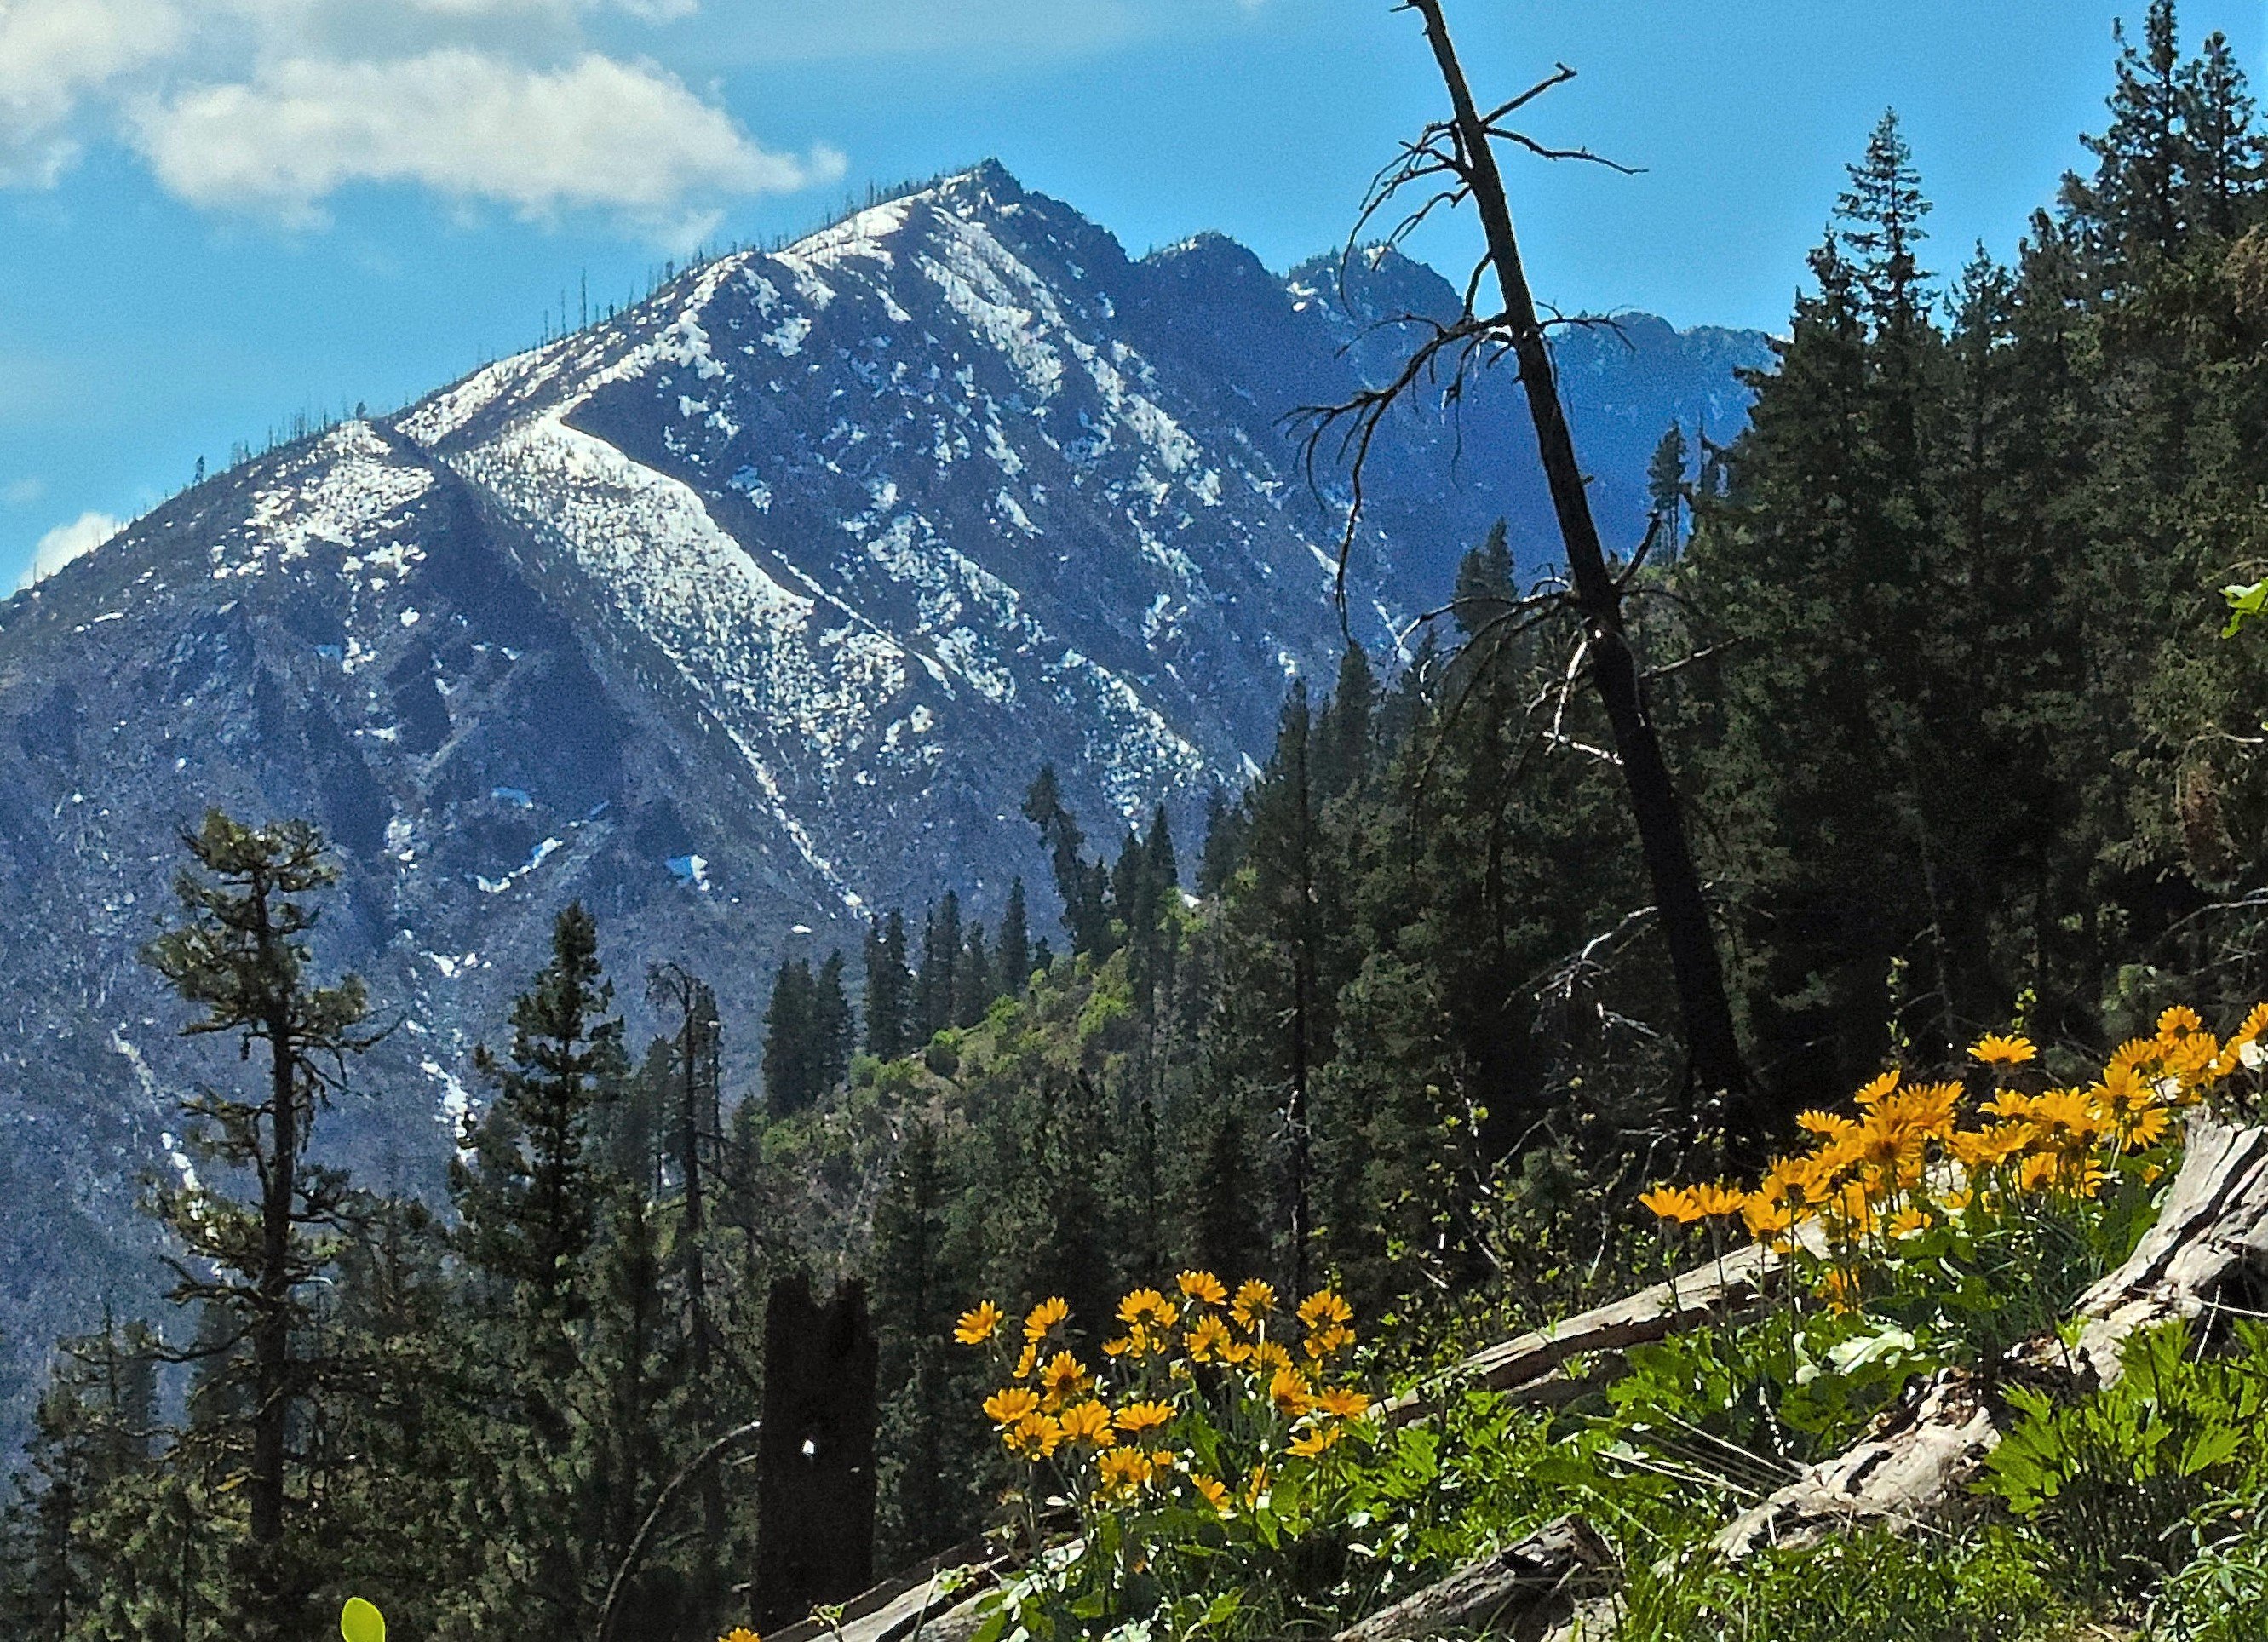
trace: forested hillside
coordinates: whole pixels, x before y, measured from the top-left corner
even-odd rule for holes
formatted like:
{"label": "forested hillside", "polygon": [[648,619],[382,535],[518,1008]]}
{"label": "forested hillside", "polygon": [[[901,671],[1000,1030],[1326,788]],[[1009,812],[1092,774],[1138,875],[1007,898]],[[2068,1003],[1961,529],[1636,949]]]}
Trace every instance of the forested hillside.
{"label": "forested hillside", "polygon": [[[952,1550],[934,1612],[993,1580],[977,1635],[1332,1636],[1571,1515],[1591,1638],[2240,1638],[2267,1625],[2268,1342],[2254,1327],[2268,1235],[2212,1218],[2256,1191],[2268,930],[2268,658],[2229,610],[2268,571],[2268,135],[2226,40],[2185,46],[2166,0],[2117,55],[2105,126],[2007,263],[1929,239],[1927,185],[1889,114],[1855,160],[1747,429],[1729,446],[1663,431],[1648,535],[1609,564],[1712,917],[1742,1063],[1731,1081],[1697,1076],[1618,740],[1594,684],[1602,635],[1557,574],[1528,572],[1501,529],[1464,547],[1450,602],[1395,652],[1349,644],[1333,677],[1292,683],[1268,760],[1189,836],[1074,809],[1056,769],[1016,772],[1049,884],[1019,882],[987,928],[952,897],[878,916],[861,948],[784,963],[763,1020],[720,1016],[698,961],[608,979],[604,921],[563,908],[549,962],[496,1023],[444,1204],[317,1174],[291,1209],[294,1280],[263,1290],[245,1168],[275,1142],[208,1096],[194,1173],[152,1195],[184,1258],[172,1310],[87,1321],[60,1358],[7,1534],[4,1633],[52,1638],[308,1636],[358,1594],[408,1636],[592,1635],[686,1641],[803,1618],[769,1586],[757,1487],[728,1444],[760,1407],[777,1283],[861,1281],[874,1325],[876,1576]],[[293,934],[313,955],[263,969],[223,931],[254,873],[291,863],[310,908],[327,887],[313,839],[212,821],[151,961],[214,1035],[212,1077],[284,1065],[318,1128],[383,1014],[324,961],[324,923]],[[1781,1507],[1822,1465],[1910,1431],[1967,1433],[1961,1484],[1852,1536]],[[1692,1267],[1709,1297],[1668,1328],[1598,1345],[1518,1387],[1437,1377],[1466,1353]],[[2151,1267],[2148,1323],[2089,1304],[2176,1230],[2168,1203],[2193,1210],[2220,1265]],[[622,993],[647,986],[669,1029],[627,1042]],[[721,1076],[724,1039],[762,1047],[758,1087]]]}

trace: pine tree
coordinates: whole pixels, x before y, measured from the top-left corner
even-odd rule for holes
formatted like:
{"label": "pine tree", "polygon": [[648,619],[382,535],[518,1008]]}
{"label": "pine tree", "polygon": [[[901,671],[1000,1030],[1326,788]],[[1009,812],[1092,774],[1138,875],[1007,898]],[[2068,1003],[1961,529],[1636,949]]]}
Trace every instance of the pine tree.
{"label": "pine tree", "polygon": [[1040,831],[1044,847],[1048,850],[1063,910],[1063,921],[1074,954],[1090,954],[1099,961],[1115,951],[1108,902],[1108,870],[1101,861],[1088,862],[1084,856],[1085,836],[1064,802],[1052,765],[1044,765],[1027,792],[1022,811]]}
{"label": "pine tree", "polygon": [[[681,1289],[686,1359],[680,1386],[684,1406],[680,1424],[695,1448],[705,1447],[716,1436],[718,1327],[711,1310],[707,1263],[706,1193],[712,1143],[721,1136],[722,1028],[712,990],[678,964],[664,964],[649,972],[648,996],[676,1017],[676,1099],[669,1129],[679,1195],[679,1212],[674,1243]],[[725,1502],[721,1476],[712,1465],[700,1478],[701,1530],[696,1540],[688,1602],[706,1620],[720,1608],[722,1561],[725,1551]],[[807,1086],[799,1093],[812,1099],[821,1050],[815,996],[806,990],[803,1029],[806,1040],[796,1057]]]}
{"label": "pine tree", "polygon": [[1932,208],[1920,193],[1919,182],[1895,110],[1886,110],[1872,133],[1861,162],[1846,167],[1850,182],[1836,204],[1840,236],[1848,252],[1873,324],[1881,333],[1909,330],[1918,322],[1930,299],[1926,282],[1932,276],[1918,266],[1918,247],[1927,236],[1921,224]]}
{"label": "pine tree", "polygon": [[1343,650],[1334,688],[1317,722],[1314,755],[1315,800],[1318,807],[1366,788],[1373,773],[1373,733],[1379,692],[1375,673],[1361,646],[1351,644]]}
{"label": "pine tree", "polygon": [[865,953],[865,1042],[867,1052],[885,1060],[898,1058],[913,1048],[913,978],[907,965],[907,939],[902,911],[893,908],[880,925],[869,929]]}
{"label": "pine tree", "polygon": [[2114,30],[2119,49],[2109,105],[2111,119],[2104,133],[2081,139],[2097,161],[2091,180],[2067,174],[2063,187],[2066,207],[2088,225],[2090,239],[2100,258],[2126,263],[2146,253],[2169,257],[2177,253],[2183,234],[2184,146],[2182,129],[2183,101],[2174,0],[2149,0],[2141,48],[2136,48],[2118,24]]}
{"label": "pine tree", "polygon": [[2240,232],[2247,202],[2257,199],[2268,180],[2268,145],[2257,128],[2257,111],[2227,36],[2216,31],[2205,39],[2198,58],[2180,70],[2178,92],[2183,135],[2182,166],[2182,214],[2191,229],[2228,240]]}
{"label": "pine tree", "polygon": [[806,1108],[816,1097],[814,1058],[815,988],[807,961],[800,957],[783,961],[777,971],[765,1020],[762,1070],[767,1102],[774,1117],[785,1117]]}
{"label": "pine tree", "polygon": [[815,975],[811,998],[812,1073],[814,1099],[836,1088],[847,1078],[857,1037],[844,983],[845,961],[840,949],[831,951]]}
{"label": "pine tree", "polygon": [[291,1484],[301,1461],[293,1439],[310,1386],[308,1285],[328,1269],[333,1255],[313,1229],[334,1224],[348,1201],[344,1175],[307,1160],[313,1129],[347,1057],[368,1047],[366,991],[357,976],[324,987],[312,983],[308,941],[320,909],[305,899],[337,880],[319,832],[302,821],[250,827],[214,810],[184,842],[194,865],[175,880],[184,919],[145,947],[142,957],[201,1013],[184,1029],[187,1035],[234,1036],[243,1059],[261,1050],[262,1089],[252,1099],[209,1089],[181,1102],[196,1153],[231,1170],[251,1170],[261,1186],[257,1202],[243,1204],[209,1186],[183,1186],[162,1197],[160,1212],[189,1255],[172,1293],[176,1304],[219,1307],[248,1340],[246,1480],[248,1541],[231,1591],[241,1635],[266,1642],[305,1634],[310,1575],[290,1543],[312,1506]]}
{"label": "pine tree", "polygon": [[955,1004],[955,1025],[966,1027],[981,1023],[998,992],[982,923],[972,924],[955,967],[953,989]]}
{"label": "pine tree", "polygon": [[614,991],[599,961],[596,922],[578,902],[561,911],[554,924],[551,958],[512,1005],[512,1048],[502,1059],[484,1043],[475,1049],[475,1064],[497,1092],[485,1115],[467,1123],[466,1145],[475,1161],[452,1168],[465,1253],[476,1268],[510,1285],[532,1307],[538,1334],[549,1342],[539,1359],[554,1377],[566,1371],[556,1325],[582,1317],[589,1304],[584,1264],[595,1234],[595,1197],[588,1145],[592,1112],[618,1095],[628,1073],[621,1020],[609,1013]]}
{"label": "pine tree", "polygon": [[1205,828],[1197,870],[1196,889],[1198,895],[1210,899],[1218,897],[1243,863],[1249,821],[1241,806],[1232,800],[1221,788],[1216,786],[1208,792]]}
{"label": "pine tree", "polygon": [[1022,997],[1034,968],[1023,879],[1017,877],[1012,882],[1003,915],[995,954],[995,968],[1000,987],[1010,997]]}
{"label": "pine tree", "polygon": [[1688,469],[1690,453],[1682,426],[1674,420],[1660,439],[1647,464],[1646,484],[1649,509],[1654,519],[1660,521],[1665,558],[1675,558],[1683,547],[1684,519],[1689,503]]}
{"label": "pine tree", "polygon": [[962,1423],[952,1414],[958,1387],[949,1336],[956,1309],[974,1284],[954,1266],[947,1249],[948,1207],[954,1194],[934,1126],[917,1121],[904,1138],[875,1211],[869,1270],[880,1336],[879,1383],[883,1395],[880,1424],[880,1529],[884,1561],[905,1564],[965,1537],[976,1518],[971,1462]]}
{"label": "pine tree", "polygon": [[961,931],[958,894],[948,888],[925,918],[921,965],[915,983],[915,1015],[921,1041],[924,1042],[956,1023],[954,982],[961,954]]}

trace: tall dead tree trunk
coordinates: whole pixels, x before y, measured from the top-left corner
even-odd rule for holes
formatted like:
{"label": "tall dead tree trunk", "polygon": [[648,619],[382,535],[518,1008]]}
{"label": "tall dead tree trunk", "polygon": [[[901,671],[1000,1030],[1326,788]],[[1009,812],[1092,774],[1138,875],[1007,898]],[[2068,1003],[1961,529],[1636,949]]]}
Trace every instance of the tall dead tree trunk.
{"label": "tall dead tree trunk", "polygon": [[1580,612],[1588,631],[1593,682],[1610,723],[1672,966],[1692,1072],[1703,1089],[1744,1106],[1749,1081],[1737,1041],[1712,930],[1670,774],[1655,731],[1644,681],[1624,630],[1621,588],[1609,570],[1557,385],[1550,354],[1525,275],[1489,125],[1476,106],[1445,23],[1440,0],[1405,0],[1419,15],[1452,104],[1454,129],[1487,242],[1488,259],[1504,301],[1505,323],[1516,357]]}
{"label": "tall dead tree trunk", "polygon": [[[1395,382],[1324,415],[1356,417],[1357,509],[1360,496],[1359,462],[1383,410],[1429,374],[1443,353],[1457,355],[1460,376],[1484,350],[1508,348],[1516,358],[1567,564],[1572,603],[1583,625],[1590,679],[1609,723],[1673,973],[1691,1079],[1700,1091],[1721,1102],[1734,1130],[1752,1130],[1757,1124],[1711,921],[1672,779],[1650,708],[1644,674],[1629,639],[1624,615],[1624,585],[1609,568],[1558,392],[1550,352],[1525,272],[1493,142],[1512,140],[1549,158],[1595,158],[1545,148],[1497,122],[1572,73],[1565,68],[1516,99],[1484,114],[1476,104],[1451,40],[1440,0],[1403,0],[1400,8],[1418,12],[1451,102],[1451,117],[1430,128],[1373,189],[1364,222],[1405,187],[1422,187],[1427,196],[1396,232],[1406,232],[1439,204],[1472,203],[1481,220],[1487,249],[1468,288],[1466,313],[1421,348]],[[1471,313],[1471,294],[1486,275],[1503,297],[1501,313],[1484,318]]]}

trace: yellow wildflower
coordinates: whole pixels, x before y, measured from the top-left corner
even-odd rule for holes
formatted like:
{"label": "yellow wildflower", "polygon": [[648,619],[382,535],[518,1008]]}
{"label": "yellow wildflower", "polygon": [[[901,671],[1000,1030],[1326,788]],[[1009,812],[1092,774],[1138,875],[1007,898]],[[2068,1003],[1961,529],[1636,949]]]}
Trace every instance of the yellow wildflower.
{"label": "yellow wildflower", "polygon": [[1686,1189],[1660,1186],[1640,1196],[1639,1204],[1660,1219],[1683,1226],[1701,1219],[1702,1215],[1692,1193]]}
{"label": "yellow wildflower", "polygon": [[1888,1233],[1893,1240],[1902,1240],[1917,1234],[1927,1229],[1933,1223],[1931,1215],[1920,1207],[1910,1204],[1898,1209],[1889,1219],[1887,1227]]}
{"label": "yellow wildflower", "polygon": [[1200,1304],[1219,1306],[1226,1303],[1227,1294],[1225,1286],[1218,1277],[1210,1271],[1184,1270],[1178,1275],[1177,1282],[1180,1291],[1185,1298]]}
{"label": "yellow wildflower", "polygon": [[955,1341],[965,1345],[976,1345],[990,1339],[997,1330],[1005,1314],[989,1299],[959,1317],[954,1332]]}
{"label": "yellow wildflower", "polygon": [[1113,1448],[1100,1454],[1095,1463],[1101,1486],[1107,1496],[1121,1501],[1132,1498],[1150,1482],[1155,1469],[1148,1455],[1138,1448]]}
{"label": "yellow wildflower", "polygon": [[2184,1005],[2174,1005],[2162,1012],[2157,1022],[2158,1036],[2161,1042],[2203,1031],[2203,1022],[2195,1011]]}
{"label": "yellow wildflower", "polygon": [[1270,1284],[1253,1278],[1240,1285],[1231,1307],[1232,1314],[1238,1322],[1248,1329],[1257,1329],[1277,1303],[1276,1292]]}
{"label": "yellow wildflower", "polygon": [[1288,1453],[1303,1457],[1316,1457],[1339,1441],[1344,1433],[1341,1427],[1331,1425],[1312,1430],[1294,1440],[1288,1447]]}
{"label": "yellow wildflower", "polygon": [[1052,1409],[1086,1389],[1091,1381],[1091,1374],[1070,1351],[1059,1351],[1040,1370],[1039,1381],[1045,1406]]}
{"label": "yellow wildflower", "polygon": [[1068,1302],[1060,1297],[1051,1297],[1043,1300],[1028,1314],[1023,1325],[1026,1342],[1035,1344],[1045,1337],[1052,1329],[1064,1322],[1068,1315]]}
{"label": "yellow wildflower", "polygon": [[1838,1313],[1847,1313],[1855,1309],[1859,1300],[1860,1287],[1858,1273],[1847,1268],[1838,1266],[1830,1270],[1822,1284],[1820,1292],[1832,1310]]}
{"label": "yellow wildflower", "polygon": [[1009,1452],[1026,1459],[1042,1459],[1051,1456],[1064,1439],[1064,1431],[1058,1421],[1045,1413],[1033,1412],[1025,1415],[1004,1434],[1003,1440]]}
{"label": "yellow wildflower", "polygon": [[1331,1290],[1322,1289],[1310,1295],[1297,1307],[1297,1316],[1301,1324],[1311,1330],[1319,1330],[1329,1325],[1343,1324],[1351,1321],[1352,1310],[1345,1300]]}
{"label": "yellow wildflower", "polygon": [[1263,1341],[1253,1347],[1250,1357],[1255,1370],[1262,1373],[1292,1369],[1292,1360],[1288,1351],[1279,1342]]}
{"label": "yellow wildflower", "polygon": [[1286,1366],[1276,1370],[1270,1381],[1269,1395],[1279,1413],[1289,1418],[1296,1418],[1307,1414],[1314,1404],[1307,1377],[1298,1369]]}
{"label": "yellow wildflower", "polygon": [[1303,1343],[1303,1351],[1309,1359],[1319,1362],[1323,1359],[1353,1344],[1356,1336],[1351,1328],[1343,1323],[1335,1323],[1308,1336]]}
{"label": "yellow wildflower", "polygon": [[986,1399],[982,1405],[983,1410],[999,1427],[1007,1428],[1039,1408],[1038,1395],[1028,1388],[1018,1386],[1001,1389]]}
{"label": "yellow wildflower", "polygon": [[1036,1347],[1027,1343],[1020,1351],[1016,1366],[1013,1371],[1013,1377],[1019,1380],[1028,1379],[1037,1365]]}
{"label": "yellow wildflower", "polygon": [[2036,1047],[2025,1037],[1990,1035],[1971,1045],[1968,1052],[1971,1058],[1985,1065],[1999,1069],[2008,1069],[2035,1060],[2037,1053]]}
{"label": "yellow wildflower", "polygon": [[1747,1193],[1723,1183],[1704,1183],[1692,1189],[1691,1196],[1696,1208],[1702,1218],[1718,1219],[1736,1217],[1742,1213],[1747,1203]]}
{"label": "yellow wildflower", "polygon": [[1316,1406],[1325,1413],[1338,1418],[1359,1418],[1366,1413],[1371,1406],[1371,1399],[1365,1394],[1350,1387],[1325,1388],[1315,1395]]}
{"label": "yellow wildflower", "polygon": [[718,1642],[762,1642],[758,1633],[742,1626],[736,1626],[719,1638]]}
{"label": "yellow wildflower", "polygon": [[1197,1363],[1208,1363],[1219,1358],[1227,1360],[1226,1353],[1236,1345],[1226,1323],[1216,1314],[1206,1314],[1187,1332],[1186,1342],[1190,1358]]}
{"label": "yellow wildflower", "polygon": [[2134,1150],[2146,1150],[2161,1142],[2170,1129],[2172,1121],[2169,1113],[2162,1108],[2154,1108],[2136,1115],[2126,1127],[2125,1137],[2128,1146]]}
{"label": "yellow wildflower", "polygon": [[1226,1485],[1212,1476],[1200,1473],[1191,1473],[1189,1478],[1191,1487],[1218,1514],[1226,1517],[1233,1513]]}
{"label": "yellow wildflower", "polygon": [[1123,1299],[1117,1309],[1118,1319],[1132,1329],[1152,1322],[1160,1329],[1170,1328],[1178,1317],[1178,1308],[1156,1289],[1145,1288],[1132,1292]]}
{"label": "yellow wildflower", "polygon": [[1863,1108],[1872,1107],[1889,1095],[1896,1088],[1900,1081],[1901,1074],[1897,1069],[1892,1069],[1879,1075],[1860,1088],[1854,1095],[1855,1103]]}
{"label": "yellow wildflower", "polygon": [[1131,1436],[1138,1436],[1145,1432],[1161,1427],[1172,1421],[1175,1411],[1171,1405],[1153,1401],[1135,1403],[1118,1410],[1114,1418],[1117,1428]]}
{"label": "yellow wildflower", "polygon": [[1784,1233],[1792,1228],[1794,1217],[1793,1205],[1785,1199],[1770,1197],[1761,1190],[1749,1196],[1742,1211],[1743,1221],[1751,1233],[1759,1237],[1768,1237]]}
{"label": "yellow wildflower", "polygon": [[1112,1432],[1113,1420],[1109,1410],[1100,1401],[1089,1400],[1067,1408],[1058,1419],[1065,1439],[1094,1447],[1108,1447],[1116,1441]]}

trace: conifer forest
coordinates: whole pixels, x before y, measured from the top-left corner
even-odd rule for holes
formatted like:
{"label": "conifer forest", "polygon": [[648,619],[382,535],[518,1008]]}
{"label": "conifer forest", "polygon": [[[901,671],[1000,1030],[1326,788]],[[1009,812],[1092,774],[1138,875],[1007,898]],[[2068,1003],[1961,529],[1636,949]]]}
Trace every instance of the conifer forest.
{"label": "conifer forest", "polygon": [[[1601,529],[1552,362],[1577,329],[1535,303],[1515,229],[1526,111],[1557,85],[1469,86],[1444,0],[1408,0],[1402,43],[1438,82],[1440,113],[1345,210],[1348,268],[1454,214],[1475,257],[1459,313],[1383,330],[1404,368],[1299,423],[1315,467],[1347,473],[1336,671],[1286,680],[1269,755],[1196,804],[1101,814],[1060,758],[1019,767],[1020,838],[1049,871],[862,911],[863,939],[814,935],[753,980],[700,952],[620,964],[604,908],[552,904],[549,953],[470,1054],[440,1189],[348,1171],[327,1142],[398,1030],[399,1004],[339,964],[341,846],[318,821],[201,804],[139,962],[162,983],[203,1081],[167,1093],[186,1167],[144,1181],[157,1302],[92,1315],[55,1347],[0,1516],[0,1637],[13,1642],[295,1642],[520,1637],[635,1642],[1510,1637],[1764,1642],[2234,1642],[2268,1636],[2268,134],[2232,46],[2150,0],[2103,59],[2101,122],[2006,260],[1932,237],[1930,181],[1890,112],[1849,163],[1741,431],[1668,424],[1648,465],[1643,540]],[[1382,644],[1356,621],[1365,455],[1405,413],[1509,378],[1554,536],[1539,571],[1501,525],[1464,541],[1448,598]]]}

